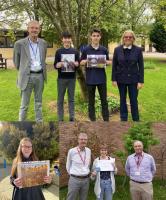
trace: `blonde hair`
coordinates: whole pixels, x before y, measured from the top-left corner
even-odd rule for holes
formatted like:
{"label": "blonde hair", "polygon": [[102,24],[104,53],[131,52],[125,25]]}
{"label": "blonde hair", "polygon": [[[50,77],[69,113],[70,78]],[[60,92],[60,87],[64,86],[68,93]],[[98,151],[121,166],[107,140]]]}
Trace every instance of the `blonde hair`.
{"label": "blonde hair", "polygon": [[[26,137],[22,138],[22,139],[19,144],[19,146],[17,150],[17,154],[14,160],[13,159],[13,163],[11,171],[11,176],[15,176],[16,175],[17,165],[18,163],[23,161],[23,154],[21,148],[22,148],[22,144],[26,142],[30,142],[32,145],[32,142],[30,138]],[[32,147],[32,151],[30,155],[32,161],[38,160],[38,159],[35,153],[33,148]]]}
{"label": "blonde hair", "polygon": [[133,44],[135,43],[136,39],[135,33],[131,30],[126,30],[122,35],[121,40],[121,44],[124,44],[124,40],[123,42],[124,36],[127,34],[125,33],[129,33],[132,34],[133,38],[134,39]]}

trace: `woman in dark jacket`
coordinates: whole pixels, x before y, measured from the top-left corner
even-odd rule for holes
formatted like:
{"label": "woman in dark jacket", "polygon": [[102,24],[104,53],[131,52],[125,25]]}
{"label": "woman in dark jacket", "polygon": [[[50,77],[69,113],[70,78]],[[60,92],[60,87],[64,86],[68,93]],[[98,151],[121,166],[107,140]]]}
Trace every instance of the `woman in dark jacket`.
{"label": "woman in dark jacket", "polygon": [[120,115],[121,121],[127,121],[128,119],[128,111],[126,99],[127,99],[127,91],[129,96],[130,101],[131,111],[133,121],[139,121],[138,101],[137,100],[138,94],[138,90],[142,88],[143,87],[144,79],[144,65],[143,60],[142,49],[134,44],[136,38],[134,32],[130,30],[126,30],[122,36],[122,45],[118,46],[114,51],[112,67],[112,80],[113,86],[118,86],[120,97]]}
{"label": "woman in dark jacket", "polygon": [[[12,200],[45,200],[44,196],[40,187],[41,186],[35,186],[31,187],[21,188],[22,184],[22,182],[21,178],[18,178],[17,175],[17,165],[19,162],[23,162],[36,161],[38,160],[36,156],[32,146],[32,140],[31,142],[30,138],[24,137],[20,142],[17,152],[16,158],[14,159],[11,171],[11,175],[10,179],[11,183],[14,187],[13,191]],[[44,182],[46,183],[50,183],[52,178],[49,176],[45,176],[44,178]]]}

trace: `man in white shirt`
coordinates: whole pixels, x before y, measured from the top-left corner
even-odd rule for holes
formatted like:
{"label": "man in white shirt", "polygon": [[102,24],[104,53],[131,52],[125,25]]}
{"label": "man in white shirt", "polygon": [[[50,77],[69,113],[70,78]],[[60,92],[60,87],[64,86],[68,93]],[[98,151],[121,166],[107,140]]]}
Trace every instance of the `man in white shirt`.
{"label": "man in white shirt", "polygon": [[91,155],[91,151],[90,149],[86,147],[88,138],[86,133],[80,133],[78,137],[78,146],[72,148],[68,151],[66,167],[67,171],[70,176],[68,184],[68,189],[67,200],[76,200],[78,195],[79,195],[79,200],[86,200],[87,198],[89,187],[89,177],[90,171]]}

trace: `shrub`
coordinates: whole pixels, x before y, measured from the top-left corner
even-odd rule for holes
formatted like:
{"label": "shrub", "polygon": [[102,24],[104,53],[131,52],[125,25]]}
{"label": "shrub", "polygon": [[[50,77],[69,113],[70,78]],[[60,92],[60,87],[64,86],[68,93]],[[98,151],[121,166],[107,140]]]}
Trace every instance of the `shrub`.
{"label": "shrub", "polygon": [[21,130],[13,125],[9,124],[4,125],[0,130],[0,142],[1,140],[0,146],[0,150],[4,155],[5,157],[9,159],[13,159],[16,155],[20,140],[24,137],[29,137],[32,139],[33,145],[35,149],[36,154],[40,161],[41,160],[51,160],[51,161],[55,160],[58,156],[59,149],[58,144],[58,129],[55,123],[36,123],[33,125],[31,124],[33,129],[31,133],[27,133],[27,131],[23,130]]}

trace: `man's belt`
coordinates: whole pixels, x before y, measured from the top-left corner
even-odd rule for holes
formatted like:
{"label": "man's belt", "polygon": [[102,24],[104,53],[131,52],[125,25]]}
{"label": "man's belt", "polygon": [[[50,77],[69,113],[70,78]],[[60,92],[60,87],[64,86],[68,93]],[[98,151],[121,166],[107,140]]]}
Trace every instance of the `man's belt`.
{"label": "man's belt", "polygon": [[43,70],[38,70],[40,71],[30,71],[30,73],[39,74],[39,73],[43,73]]}
{"label": "man's belt", "polygon": [[84,179],[85,178],[89,178],[90,176],[90,174],[89,174],[85,176],[79,176],[71,174],[69,175],[76,178]]}
{"label": "man's belt", "polygon": [[136,181],[131,179],[131,181],[141,184],[145,184],[150,182],[142,182]]}

